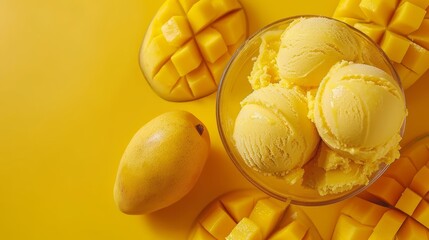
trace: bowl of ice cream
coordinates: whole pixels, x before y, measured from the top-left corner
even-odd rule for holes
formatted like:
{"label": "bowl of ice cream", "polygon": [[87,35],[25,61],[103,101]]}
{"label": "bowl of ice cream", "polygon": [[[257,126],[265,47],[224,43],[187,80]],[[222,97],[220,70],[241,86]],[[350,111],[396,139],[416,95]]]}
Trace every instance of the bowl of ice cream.
{"label": "bowl of ice cream", "polygon": [[363,33],[339,21],[327,17],[315,16],[296,16],[277,21],[263,28],[248,38],[232,57],[222,76],[217,94],[216,111],[218,129],[225,149],[238,170],[252,183],[261,190],[278,199],[302,205],[324,205],[344,200],[363,191],[376,180],[399,155],[399,143],[402,137],[407,113],[403,91],[397,74],[383,51]]}

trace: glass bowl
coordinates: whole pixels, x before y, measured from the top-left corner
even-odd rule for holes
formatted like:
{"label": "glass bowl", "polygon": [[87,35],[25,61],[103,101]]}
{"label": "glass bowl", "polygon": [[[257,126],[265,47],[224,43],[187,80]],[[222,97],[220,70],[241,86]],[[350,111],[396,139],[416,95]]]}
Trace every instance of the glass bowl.
{"label": "glass bowl", "polygon": [[[223,144],[230,158],[241,173],[253,184],[258,188],[269,195],[283,201],[290,200],[292,204],[312,206],[324,205],[333,203],[347,199],[363,191],[382,175],[388,167],[385,163],[371,177],[368,185],[357,186],[350,190],[337,194],[330,194],[322,196],[315,190],[295,185],[289,185],[280,178],[270,176],[266,176],[248,167],[239,153],[234,143],[233,134],[235,120],[241,108],[240,103],[252,90],[248,78],[253,66],[254,60],[258,55],[261,42],[261,36],[268,31],[277,30],[283,30],[287,28],[292,21],[301,18],[322,17],[324,16],[302,15],[279,20],[264,27],[248,38],[235,53],[226,67],[220,82],[216,102],[216,114],[218,130]],[[340,21],[342,27],[350,29],[358,40],[364,56],[363,62],[377,67],[390,74],[402,89],[399,78],[388,58],[375,42],[358,30]],[[403,135],[405,124],[404,120],[400,134]]]}

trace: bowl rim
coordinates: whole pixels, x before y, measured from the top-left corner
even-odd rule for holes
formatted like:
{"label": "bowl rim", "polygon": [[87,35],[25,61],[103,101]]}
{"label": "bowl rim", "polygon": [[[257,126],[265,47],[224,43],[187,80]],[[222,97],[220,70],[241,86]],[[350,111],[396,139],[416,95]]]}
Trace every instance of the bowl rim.
{"label": "bowl rim", "polygon": [[[369,181],[366,185],[359,186],[352,190],[332,199],[311,201],[299,200],[279,195],[267,189],[255,180],[244,170],[235,157],[227,141],[221,121],[221,116],[220,103],[222,99],[223,88],[226,76],[228,73],[231,67],[246,45],[257,37],[262,33],[278,25],[302,18],[323,18],[335,21],[348,28],[367,41],[374,47],[375,47],[390,71],[390,73],[395,81],[398,85],[401,91],[405,106],[406,106],[404,90],[399,77],[389,58],[379,45],[363,32],[346,23],[334,18],[320,15],[295,15],[288,17],[279,19],[260,28],[252,34],[237,48],[225,67],[221,77],[216,95],[216,122],[218,131],[223,145],[230,159],[242,175],[253,185],[268,195],[277,199],[284,201],[290,201],[292,204],[304,206],[321,206],[336,203],[353,197],[364,191],[383,175],[388,168],[390,164],[382,164],[379,170],[375,172]],[[399,133],[403,138],[406,122],[406,115]]]}

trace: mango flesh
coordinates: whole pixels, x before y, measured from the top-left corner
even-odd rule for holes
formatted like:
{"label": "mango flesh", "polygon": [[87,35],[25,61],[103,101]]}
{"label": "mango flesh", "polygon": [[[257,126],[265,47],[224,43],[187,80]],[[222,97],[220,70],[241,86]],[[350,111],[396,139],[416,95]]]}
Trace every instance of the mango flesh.
{"label": "mango flesh", "polygon": [[[317,240],[321,238],[313,223],[299,207],[290,205],[289,202],[284,202],[271,198],[263,192],[251,189],[253,190],[240,190],[227,193],[214,200],[202,211],[196,220],[190,234],[189,239],[212,239],[245,240],[274,239],[312,239]],[[200,233],[204,232],[204,236]]]}
{"label": "mango flesh", "polygon": [[161,97],[170,101],[189,101],[206,96],[216,91],[223,71],[231,56],[247,37],[247,20],[243,9],[238,0],[166,0],[155,15],[148,29],[140,50],[140,65],[146,79],[154,91]]}
{"label": "mango flesh", "polygon": [[406,89],[413,85],[429,68],[429,18],[428,11],[429,1],[425,0],[358,0],[340,0],[333,15],[334,18],[343,21],[361,31],[377,43],[390,59],[402,82],[402,86]]}
{"label": "mango flesh", "polygon": [[146,214],[167,207],[182,198],[192,189],[200,175],[208,156],[210,144],[209,135],[205,126],[193,114],[183,111],[175,111],[163,114],[153,119],[143,126],[133,137],[127,147],[120,162],[114,187],[114,199],[119,209],[126,214]]}
{"label": "mango flesh", "polygon": [[416,140],[401,150],[401,158],[392,163],[387,172],[382,176],[362,194],[347,201],[342,210],[336,225],[332,239],[429,239],[429,189],[428,185],[429,173],[429,135]]}

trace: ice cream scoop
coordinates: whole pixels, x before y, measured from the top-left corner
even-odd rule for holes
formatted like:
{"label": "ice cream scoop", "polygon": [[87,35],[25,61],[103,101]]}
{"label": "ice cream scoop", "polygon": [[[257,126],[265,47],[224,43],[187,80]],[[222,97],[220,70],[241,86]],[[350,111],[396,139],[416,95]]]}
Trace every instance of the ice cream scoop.
{"label": "ice cream scoop", "polygon": [[298,19],[291,23],[281,36],[281,42],[277,57],[277,62],[280,78],[288,83],[304,87],[317,87],[332,65],[342,60],[355,61],[359,54],[359,43],[351,29],[346,27],[340,22],[330,19],[318,17],[306,18]]}
{"label": "ice cream scoop", "polygon": [[401,140],[400,131],[407,113],[403,94],[400,87],[390,75],[378,68],[368,65],[343,61],[333,66],[321,83],[316,95],[314,105],[314,120],[318,131],[321,137],[331,148],[352,159],[356,162],[372,162],[382,158],[384,162],[389,163],[399,157],[399,141]]}
{"label": "ice cream scoop", "polygon": [[307,100],[304,92],[297,88],[285,88],[276,83],[263,88],[256,90],[249,95],[241,102],[242,108],[236,119],[233,136],[237,148],[247,165],[260,172],[270,175],[284,175],[289,173],[293,170],[299,170],[313,155],[320,139],[314,125],[307,117],[308,109]]}

